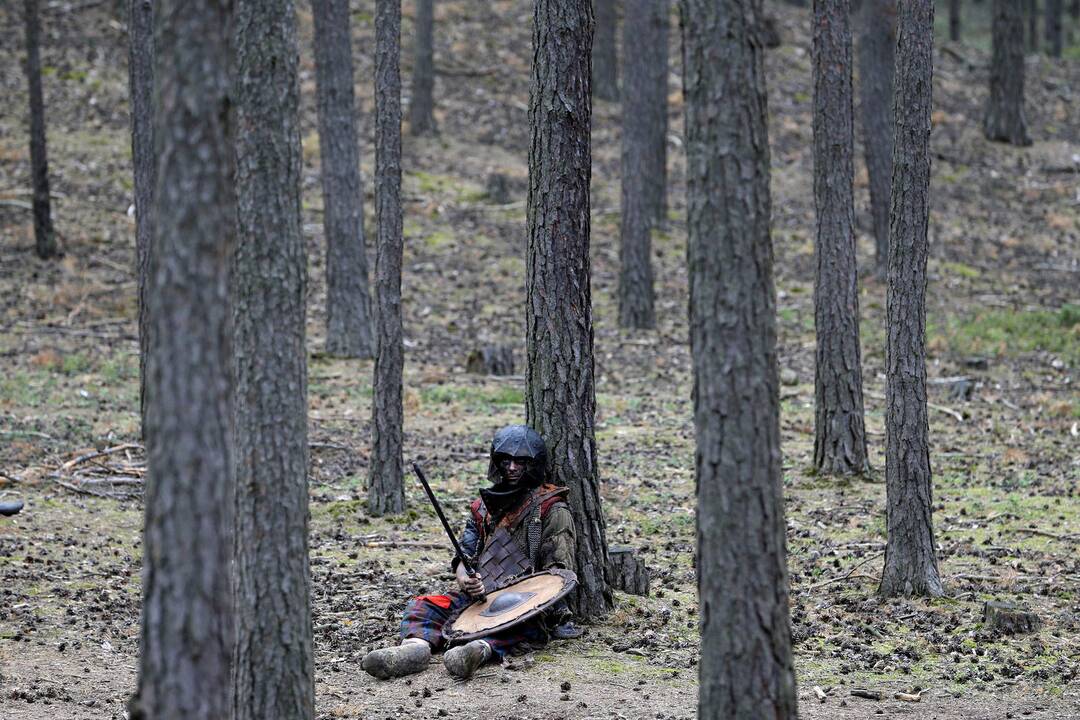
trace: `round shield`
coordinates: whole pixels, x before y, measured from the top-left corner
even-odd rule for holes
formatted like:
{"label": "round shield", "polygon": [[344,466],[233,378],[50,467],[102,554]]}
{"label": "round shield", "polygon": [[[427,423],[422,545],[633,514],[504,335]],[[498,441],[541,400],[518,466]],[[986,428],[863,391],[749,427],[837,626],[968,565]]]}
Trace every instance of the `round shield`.
{"label": "round shield", "polygon": [[552,569],[526,576],[500,589],[490,592],[483,601],[475,602],[464,610],[444,628],[443,633],[449,642],[467,641],[488,636],[534,617],[553,605],[576,587],[577,581],[575,573],[559,569]]}

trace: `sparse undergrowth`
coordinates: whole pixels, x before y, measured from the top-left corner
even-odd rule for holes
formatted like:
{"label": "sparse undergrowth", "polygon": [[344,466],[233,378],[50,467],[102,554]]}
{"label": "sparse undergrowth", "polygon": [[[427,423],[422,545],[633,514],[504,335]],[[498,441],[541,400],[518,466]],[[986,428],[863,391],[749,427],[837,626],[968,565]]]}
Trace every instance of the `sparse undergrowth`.
{"label": "sparse undergrowth", "polygon": [[[860,294],[872,472],[867,478],[837,479],[813,475],[813,229],[809,149],[809,71],[806,14],[778,5],[787,44],[768,55],[780,348],[785,380],[781,396],[794,643],[804,717],[865,717],[867,706],[839,705],[852,685],[892,690],[929,689],[923,706],[945,719],[991,708],[1079,716],[1076,675],[1080,669],[1080,512],[1076,376],[1080,360],[1075,179],[1040,168],[1080,150],[1070,138],[1067,88],[1080,85],[1073,65],[1033,60],[1031,124],[1039,143],[1025,154],[983,143],[977,128],[982,76],[945,55],[936,70],[935,163],[928,331],[935,523],[948,596],[937,600],[880,600],[874,594],[884,540],[883,429],[884,285],[866,276]],[[305,232],[309,235],[312,552],[319,708],[322,717],[380,717],[445,710],[451,717],[691,717],[696,703],[697,651],[693,447],[686,322],[684,168],[677,146],[672,150],[670,222],[654,239],[659,329],[627,333],[616,328],[618,107],[597,102],[594,127],[593,278],[597,373],[597,434],[610,543],[638,547],[655,573],[650,598],[619,595],[617,609],[579,642],[556,644],[507,668],[487,670],[469,686],[452,685],[437,668],[408,683],[375,683],[358,669],[364,651],[392,640],[405,596],[440,589],[450,581],[440,528],[410,480],[408,513],[378,520],[365,514],[372,363],[322,356],[325,286],[310,61],[305,59]],[[18,718],[118,717],[133,683],[138,631],[141,503],[86,495],[106,488],[66,489],[64,462],[138,440],[138,393],[123,36],[101,8],[55,16],[44,62],[57,70],[46,78],[57,219],[67,255],[59,264],[42,263],[30,256],[29,214],[0,205],[0,494],[26,498],[28,510],[0,525],[0,716]],[[406,140],[406,459],[422,461],[458,521],[485,474],[487,442],[498,426],[523,420],[523,380],[468,376],[463,371],[466,353],[479,342],[523,344],[524,202],[494,205],[483,194],[488,172],[502,172],[524,189],[527,126],[519,105],[527,95],[527,2],[490,2],[499,16],[524,18],[512,33],[494,33],[469,3],[447,0],[438,11],[447,28],[435,53],[460,67],[496,68],[492,75],[439,77],[440,139]],[[28,166],[21,125],[22,90],[11,9],[0,9],[9,103],[0,113],[0,188],[25,187]],[[981,605],[990,598],[1022,602],[1040,613],[1045,627],[1028,637],[995,637],[981,626]],[[373,29],[369,12],[353,14],[358,48],[371,48]],[[681,136],[681,100],[672,94],[671,133]],[[372,110],[369,82],[358,85],[362,119]],[[371,76],[370,52],[358,53],[358,79]],[[862,235],[860,261],[869,267],[871,242]],[[117,460],[137,472],[141,451]],[[820,705],[810,689],[817,684],[830,693]],[[866,206],[865,176],[857,181],[860,207]],[[367,178],[373,155],[368,143],[362,153]]]}

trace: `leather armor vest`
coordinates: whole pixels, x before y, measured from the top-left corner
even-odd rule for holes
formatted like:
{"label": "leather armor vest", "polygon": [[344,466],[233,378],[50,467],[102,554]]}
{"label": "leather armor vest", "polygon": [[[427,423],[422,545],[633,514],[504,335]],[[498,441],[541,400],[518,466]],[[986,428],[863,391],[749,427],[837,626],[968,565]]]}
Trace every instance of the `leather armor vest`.
{"label": "leather armor vest", "polygon": [[[491,592],[512,582],[517,578],[534,572],[538,564],[538,560],[541,532],[541,512],[539,502],[534,502],[530,511],[523,514],[519,522],[507,527],[500,526],[491,534],[479,556],[476,565],[482,576],[486,592]],[[526,533],[529,547],[523,549],[513,537],[513,533],[521,522],[527,522]]]}

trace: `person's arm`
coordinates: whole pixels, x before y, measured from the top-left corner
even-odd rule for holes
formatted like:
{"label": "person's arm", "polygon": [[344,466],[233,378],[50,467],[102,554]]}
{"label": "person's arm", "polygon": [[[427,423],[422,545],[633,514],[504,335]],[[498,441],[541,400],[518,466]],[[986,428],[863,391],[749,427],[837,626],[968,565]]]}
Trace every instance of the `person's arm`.
{"label": "person's arm", "polygon": [[575,528],[572,515],[568,506],[562,502],[551,508],[544,518],[541,536],[540,553],[540,569],[545,570],[553,567],[576,571],[576,549]]}

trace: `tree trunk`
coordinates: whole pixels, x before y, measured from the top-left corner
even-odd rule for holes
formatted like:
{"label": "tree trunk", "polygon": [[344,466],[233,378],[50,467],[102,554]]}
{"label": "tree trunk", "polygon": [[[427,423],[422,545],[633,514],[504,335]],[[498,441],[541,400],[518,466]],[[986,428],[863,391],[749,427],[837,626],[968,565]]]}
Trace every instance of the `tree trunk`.
{"label": "tree trunk", "polygon": [[864,0],[860,21],[859,56],[860,71],[859,75],[864,155],[868,173],[870,202],[875,248],[875,269],[879,279],[884,279],[888,268],[890,199],[893,167],[892,158],[894,138],[893,108],[894,61],[896,22],[896,0]]}
{"label": "tree trunk", "polygon": [[153,74],[154,52],[153,32],[154,12],[154,0],[130,0],[128,20],[129,34],[129,79],[136,230],[136,269],[138,308],[140,388],[139,392],[141,425],[139,430],[145,442],[146,411],[146,364],[151,344],[148,302],[150,298],[148,290],[150,260],[149,255],[153,234],[153,196],[156,168],[156,156],[154,150],[153,111],[154,78]]}
{"label": "tree trunk", "polygon": [[900,4],[898,31],[895,104],[897,108],[887,297],[886,436],[887,541],[880,591],[884,596],[941,595],[943,591],[937,565],[932,519],[932,479],[929,458],[925,350],[925,299],[927,276],[929,199],[933,21],[933,0],[908,0]]}
{"label": "tree trunk", "polygon": [[233,470],[229,270],[237,219],[233,187],[233,148],[230,121],[230,3],[217,0],[162,0],[155,8],[155,148],[159,163],[155,196],[153,245],[149,278],[152,344],[148,365],[146,445],[148,464],[143,542],[143,590],[139,691],[132,704],[133,716],[164,720],[218,720],[231,716],[230,659],[234,642],[232,564]]}
{"label": "tree trunk", "polygon": [[307,385],[305,331],[306,250],[301,228],[300,192],[301,172],[297,30],[294,0],[235,0],[236,102],[236,168],[238,239],[232,268],[234,333],[236,513],[235,552],[237,579],[237,644],[233,667],[235,720],[281,717],[309,720],[314,717],[314,680],[308,551],[308,498]]}
{"label": "tree trunk", "polygon": [[752,718],[784,720],[798,716],[791,646],[778,410],[779,396],[770,220],[769,157],[763,47],[755,39],[761,13],[760,0],[681,0],[688,189],[687,206],[690,337],[694,375],[695,468],[698,506],[698,578],[701,625],[699,718]]}
{"label": "tree trunk", "polygon": [[317,88],[317,104],[324,211],[324,233],[326,238],[327,324],[326,352],[333,356],[368,358],[375,356],[365,245],[363,197],[355,109],[348,0],[318,0],[312,3],[315,35],[314,48]]}
{"label": "tree trunk", "polygon": [[1028,16],[1028,48],[1030,52],[1037,52],[1039,48],[1038,15],[1038,0],[1027,0]]}
{"label": "tree trunk", "polygon": [[863,473],[869,469],[866,446],[859,334],[858,285],[854,220],[852,41],[848,0],[814,0],[814,188],[817,217],[815,306],[816,350],[815,394],[815,467],[819,472],[838,475]]}
{"label": "tree trunk", "polygon": [[961,35],[961,0],[949,0],[949,33],[950,41],[955,42],[959,42]]}
{"label": "tree trunk", "polygon": [[433,114],[434,104],[433,96],[434,78],[433,47],[433,33],[434,23],[433,0],[417,0],[416,31],[412,85],[412,95],[409,118],[411,134],[415,135],[432,134],[437,132],[437,124]]}
{"label": "tree trunk", "polygon": [[655,130],[651,121],[655,114],[649,104],[655,102],[655,79],[652,75],[653,53],[646,49],[656,45],[654,17],[656,0],[626,0],[624,7],[623,32],[623,47],[640,47],[640,52],[627,53],[623,66],[623,89],[622,114],[620,268],[618,295],[620,326],[628,328],[651,328],[655,326],[654,293],[650,230],[655,219],[652,204],[650,172],[655,172],[654,142],[650,131]]}
{"label": "tree trunk", "polygon": [[1046,0],[1045,7],[1045,30],[1048,55],[1060,59],[1062,52],[1062,15],[1063,7],[1062,0]]}
{"label": "tree trunk", "polygon": [[579,616],[590,619],[611,609],[613,596],[606,579],[607,551],[605,521],[600,500],[594,427],[595,401],[589,246],[590,242],[591,104],[589,61],[593,22],[590,4],[571,0],[535,0],[533,34],[534,59],[530,91],[529,120],[531,135],[527,213],[528,241],[526,275],[527,371],[526,409],[527,423],[541,434],[550,450],[549,470],[554,482],[570,487],[569,502],[576,524],[578,589],[574,603]]}
{"label": "tree trunk", "polygon": [[30,116],[30,149],[33,183],[33,210],[36,254],[43,259],[59,256],[52,222],[46,146],[46,133],[41,76],[40,45],[40,26],[38,0],[25,0],[26,60],[25,70],[29,88]]}
{"label": "tree trunk", "polygon": [[594,0],[595,14],[595,41],[592,48],[592,87],[596,98],[608,101],[618,101],[620,97],[618,81],[618,67],[616,41],[618,23],[617,19],[616,0]]}
{"label": "tree trunk", "polygon": [[[647,62],[645,73],[649,76],[648,86],[642,88],[646,97],[645,111],[648,127],[648,151],[645,175],[648,207],[648,212],[657,228],[666,221],[667,208],[666,199],[666,141],[668,126],[667,118],[669,5],[667,0],[654,0],[650,5],[648,16],[648,25],[643,29],[644,35],[639,35],[637,43]],[[643,44],[639,39],[643,37],[648,38]]]}
{"label": "tree trunk", "polygon": [[367,511],[374,515],[401,513],[404,509],[403,464],[403,406],[402,402],[403,340],[401,301],[401,269],[403,245],[403,227],[401,197],[401,158],[400,39],[401,11],[400,0],[376,0],[376,61],[375,84],[376,116],[376,214],[377,218],[376,299],[377,348],[374,372],[371,464]]}
{"label": "tree trunk", "polygon": [[988,139],[1023,146],[1032,144],[1027,130],[1024,109],[1024,34],[1022,8],[1012,0],[993,0],[992,55],[990,70],[990,90],[984,122],[984,133]]}

